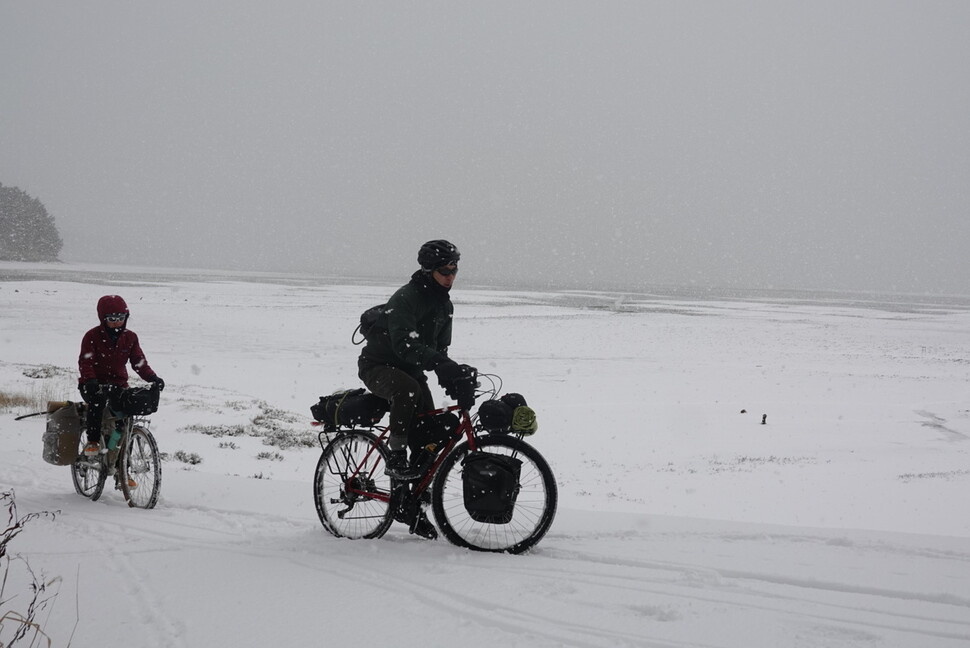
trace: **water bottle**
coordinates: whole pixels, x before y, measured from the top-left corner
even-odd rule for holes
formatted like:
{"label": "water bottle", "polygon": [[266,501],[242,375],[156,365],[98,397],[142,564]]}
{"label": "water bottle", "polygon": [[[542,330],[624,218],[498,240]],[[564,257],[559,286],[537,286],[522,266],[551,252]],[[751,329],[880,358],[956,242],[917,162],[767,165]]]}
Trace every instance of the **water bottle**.
{"label": "water bottle", "polygon": [[121,430],[117,427],[115,427],[112,432],[108,440],[107,446],[109,450],[113,450],[117,449],[122,434]]}

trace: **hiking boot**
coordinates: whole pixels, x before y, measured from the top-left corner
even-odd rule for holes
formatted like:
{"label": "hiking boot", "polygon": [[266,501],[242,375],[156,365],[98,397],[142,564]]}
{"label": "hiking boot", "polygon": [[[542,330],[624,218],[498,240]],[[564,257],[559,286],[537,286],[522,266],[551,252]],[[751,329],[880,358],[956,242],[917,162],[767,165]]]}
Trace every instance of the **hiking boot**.
{"label": "hiking boot", "polygon": [[[127,480],[128,490],[134,490],[138,485],[136,481],[130,477]],[[121,479],[117,474],[115,477],[115,488],[118,490],[122,490],[122,484]]]}
{"label": "hiking boot", "polygon": [[99,442],[93,441],[89,441],[86,445],[82,453],[87,457],[92,457],[96,456],[100,453],[101,449]]}
{"label": "hiking boot", "polygon": [[406,449],[389,451],[385,471],[385,475],[397,480],[412,480],[417,478],[420,473],[412,468],[408,461]]}
{"label": "hiking boot", "polygon": [[409,527],[409,531],[410,533],[426,539],[433,540],[437,539],[438,535],[437,530],[424,513],[419,513]]}
{"label": "hiking boot", "polygon": [[424,491],[416,498],[410,491],[410,487],[406,484],[399,484],[392,492],[390,503],[393,513],[393,517],[395,521],[403,523],[410,527],[415,520],[416,516],[424,515],[423,510],[431,504],[431,494],[429,490]]}

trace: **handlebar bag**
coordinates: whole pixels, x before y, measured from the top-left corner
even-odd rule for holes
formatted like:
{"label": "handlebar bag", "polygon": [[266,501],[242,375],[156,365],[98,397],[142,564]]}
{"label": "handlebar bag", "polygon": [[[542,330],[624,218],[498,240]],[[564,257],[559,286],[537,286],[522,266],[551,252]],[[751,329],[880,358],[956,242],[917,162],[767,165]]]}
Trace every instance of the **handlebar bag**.
{"label": "handlebar bag", "polygon": [[119,395],[117,400],[121,412],[128,416],[143,416],[153,414],[158,410],[160,390],[154,385],[151,387],[139,387],[126,389]]}
{"label": "handlebar bag", "polygon": [[494,434],[513,432],[525,435],[530,435],[535,433],[538,427],[535,412],[528,406],[524,397],[517,393],[507,393],[500,398],[486,401],[481,404],[478,411],[479,421],[484,429]]}
{"label": "handlebar bag", "polygon": [[483,427],[490,432],[508,432],[512,425],[513,409],[510,405],[501,400],[495,399],[483,402],[478,409],[479,420]]}

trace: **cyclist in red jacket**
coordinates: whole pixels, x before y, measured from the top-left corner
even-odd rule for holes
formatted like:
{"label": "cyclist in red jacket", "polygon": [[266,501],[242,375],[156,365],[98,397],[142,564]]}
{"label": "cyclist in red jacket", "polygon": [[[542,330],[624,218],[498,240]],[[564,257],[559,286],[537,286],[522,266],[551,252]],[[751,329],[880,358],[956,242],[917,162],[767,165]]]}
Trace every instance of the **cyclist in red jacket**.
{"label": "cyclist in red jacket", "polygon": [[126,302],[119,295],[105,295],[98,301],[97,308],[100,325],[88,331],[83,337],[78,364],[80,373],[79,388],[83,400],[88,404],[86,421],[87,443],[83,453],[91,457],[101,451],[101,423],[104,409],[112,388],[101,389],[103,385],[115,388],[128,388],[128,374],[126,365],[130,363],[134,371],[144,380],[157,384],[159,390],[164,389],[164,382],[149,365],[139,343],[138,336],[125,327],[130,314]]}

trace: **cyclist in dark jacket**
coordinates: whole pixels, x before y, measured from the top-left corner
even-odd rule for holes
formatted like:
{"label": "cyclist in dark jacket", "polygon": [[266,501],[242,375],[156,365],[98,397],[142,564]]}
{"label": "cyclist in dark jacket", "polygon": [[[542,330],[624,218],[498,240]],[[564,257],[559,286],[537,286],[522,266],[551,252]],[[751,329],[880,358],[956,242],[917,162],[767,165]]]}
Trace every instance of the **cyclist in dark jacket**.
{"label": "cyclist in dark jacket", "polygon": [[126,328],[130,312],[124,299],[117,295],[105,295],[98,301],[97,309],[100,325],[89,330],[83,337],[78,363],[79,367],[79,390],[83,399],[87,404],[86,428],[88,443],[84,450],[85,455],[96,455],[100,451],[101,425],[102,416],[111,388],[102,389],[102,385],[120,388],[128,388],[128,374],[126,365],[130,363],[135,372],[146,381],[157,384],[160,389],[164,388],[164,382],[149,365],[139,343],[138,335]]}
{"label": "cyclist in dark jacket", "polygon": [[[369,336],[358,362],[359,376],[370,391],[391,402],[388,445],[390,452],[386,473],[397,479],[414,479],[419,475],[407,460],[407,439],[417,413],[435,409],[425,372],[434,370],[442,386],[451,394],[458,383],[474,379],[477,370],[467,365],[459,365],[448,357],[448,348],[451,342],[453,306],[449,294],[457,273],[460,254],[454,245],[444,240],[433,240],[421,246],[417,257],[421,268],[413,274],[409,283],[397,290],[388,301],[376,325],[379,334]],[[474,393],[464,389],[459,404],[467,409],[474,405]]]}

